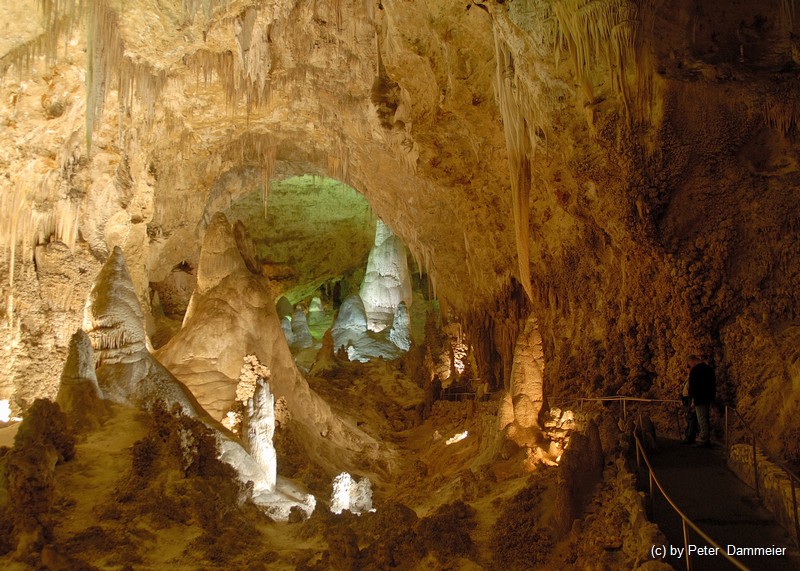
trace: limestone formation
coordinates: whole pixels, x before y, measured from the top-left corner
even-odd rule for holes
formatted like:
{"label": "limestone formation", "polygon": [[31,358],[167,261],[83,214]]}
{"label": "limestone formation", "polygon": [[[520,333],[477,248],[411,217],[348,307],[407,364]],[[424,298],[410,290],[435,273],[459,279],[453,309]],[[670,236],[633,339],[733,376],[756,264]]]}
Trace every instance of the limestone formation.
{"label": "limestone formation", "polygon": [[340,474],[334,479],[330,505],[330,510],[335,514],[340,514],[346,510],[354,514],[359,515],[368,512],[372,510],[372,485],[369,479],[365,477],[358,481],[352,478],[349,473],[345,472]]}
{"label": "limestone formation", "polygon": [[504,395],[499,413],[500,429],[505,431],[506,435],[520,445],[533,446],[543,444],[541,412],[545,403],[544,386],[544,360],[541,337],[537,319],[531,315],[527,320],[516,344],[511,374],[510,387]]}
{"label": "limestone formation", "polygon": [[409,314],[405,302],[401,302],[396,308],[394,315],[392,325],[388,337],[390,341],[403,351],[408,351],[411,345],[410,322]]}
{"label": "limestone formation", "polygon": [[360,295],[364,303],[369,330],[378,332],[387,328],[390,324],[396,308],[401,301],[409,308],[412,300],[411,283],[405,248],[400,238],[396,236],[389,227],[379,219],[376,227],[375,242],[369,256],[365,277],[360,289]]}
{"label": "limestone formation", "polygon": [[90,339],[83,330],[78,330],[71,339],[68,356],[61,377],[56,401],[75,430],[85,430],[96,428],[109,414],[108,404],[103,400],[103,394],[99,386],[95,371],[95,361]]}
{"label": "limestone formation", "polygon": [[367,318],[364,304],[359,294],[352,294],[346,298],[340,307],[332,329],[334,343],[334,347],[337,351],[340,347],[344,347],[362,337],[367,332]]}
{"label": "limestone formation", "polygon": [[280,325],[287,343],[291,347],[295,343],[295,339],[293,330],[292,325],[292,321],[290,317],[285,316],[280,319]]}
{"label": "limestone formation", "polygon": [[313,346],[314,341],[309,328],[308,320],[302,306],[298,305],[295,308],[291,323],[292,333],[292,342],[291,346],[293,350],[301,350]]}
{"label": "limestone formation", "polygon": [[[242,364],[246,356],[253,355],[270,371],[270,390],[276,399],[284,398],[296,428],[316,454],[331,457],[336,464],[344,462],[350,454],[372,454],[376,448],[374,440],[334,416],[328,404],[312,391],[296,366],[278,320],[273,294],[266,279],[249,271],[243,261],[236,261],[237,251],[230,224],[222,214],[214,217],[208,227],[198,270],[198,286],[193,296],[182,330],[156,353],[156,357],[186,386],[215,420],[222,420],[234,402]],[[322,443],[314,441],[321,433],[328,436]]]}
{"label": "limestone formation", "polygon": [[248,400],[247,412],[248,441],[250,453],[265,473],[264,485],[268,489],[274,489],[277,481],[277,459],[273,439],[275,428],[274,396],[270,392],[268,383],[264,379],[259,379],[253,397]]}

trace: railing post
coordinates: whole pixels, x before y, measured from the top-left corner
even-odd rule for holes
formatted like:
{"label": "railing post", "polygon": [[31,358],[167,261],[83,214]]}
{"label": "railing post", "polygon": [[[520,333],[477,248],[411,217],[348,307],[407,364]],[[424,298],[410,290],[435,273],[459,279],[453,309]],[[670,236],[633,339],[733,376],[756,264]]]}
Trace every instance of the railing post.
{"label": "railing post", "polygon": [[757,456],[756,437],[754,432],[752,438],[753,461],[755,490],[758,497],[760,497],[760,491],[757,460]]}
{"label": "railing post", "polygon": [[684,552],[686,559],[686,565],[687,571],[691,571],[691,561],[688,548],[689,547],[688,528],[687,530],[686,520],[682,517],[681,517],[683,533],[684,543]]}
{"label": "railing post", "polygon": [[624,421],[627,421],[626,402],[627,402],[624,398],[623,401],[623,417]]}
{"label": "railing post", "polygon": [[655,519],[655,506],[654,489],[653,474],[652,469],[649,469],[650,498],[651,507],[651,511],[650,518],[651,516],[651,521]]}
{"label": "railing post", "polygon": [[798,521],[798,511],[796,490],[795,483],[795,478],[790,474],[788,474],[791,484],[792,503],[793,511],[793,515],[795,530],[795,535],[797,544],[800,545],[800,521]]}

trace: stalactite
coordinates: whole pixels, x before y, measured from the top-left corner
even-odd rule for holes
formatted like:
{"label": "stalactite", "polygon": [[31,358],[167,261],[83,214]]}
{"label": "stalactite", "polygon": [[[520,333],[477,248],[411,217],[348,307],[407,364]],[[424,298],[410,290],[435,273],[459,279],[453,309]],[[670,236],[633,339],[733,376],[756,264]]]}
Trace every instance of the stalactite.
{"label": "stalactite", "polygon": [[512,210],[514,222],[520,281],[528,295],[531,296],[530,271],[529,201],[531,185],[531,161],[536,148],[536,129],[547,124],[546,111],[538,107],[525,86],[518,84],[511,50],[495,30],[496,78],[496,86],[511,170]]}
{"label": "stalactite", "polygon": [[[639,76],[649,74],[649,69],[640,63],[645,54],[646,35],[640,31],[651,29],[659,0],[560,0],[553,3],[553,12],[558,25],[558,33],[555,40],[557,51],[564,43],[569,50],[576,72],[583,87],[587,100],[592,103],[595,99],[591,78],[591,73],[598,63],[604,63],[611,77],[612,92],[620,95],[627,115],[631,120],[642,121],[650,116],[650,92],[645,81],[643,90],[637,89],[644,84]],[[635,92],[631,86],[629,77],[636,77]]]}
{"label": "stalactite", "polygon": [[328,154],[327,159],[327,172],[328,176],[336,179],[346,184],[350,184],[349,171],[350,167],[349,150],[348,146],[341,142],[335,145],[333,154]]}
{"label": "stalactite", "polygon": [[42,14],[42,20],[44,29],[43,33],[15,48],[0,58],[0,71],[4,71],[10,64],[22,70],[28,70],[31,62],[35,57],[43,55],[51,61],[55,59],[60,39],[71,34],[76,24],[80,19],[85,6],[84,0],[37,0],[38,7]]}
{"label": "stalactite", "polygon": [[[33,259],[33,249],[38,245],[52,240],[62,242],[72,249],[77,239],[80,210],[80,203],[66,197],[53,204],[44,199],[37,203],[36,196],[48,196],[50,186],[45,185],[36,193],[31,193],[27,179],[17,184],[16,188],[0,197],[0,212],[4,213],[0,220],[0,245],[8,253],[9,265],[9,286],[13,286],[16,262],[21,260],[25,263]],[[51,178],[46,176],[45,181]]]}
{"label": "stalactite", "polygon": [[270,185],[270,181],[273,175],[276,161],[277,149],[273,144],[272,146],[267,147],[264,154],[263,179],[264,189],[262,195],[262,200],[263,212],[265,219],[267,214],[267,209],[268,197]]}
{"label": "stalactite", "polygon": [[105,100],[112,79],[116,76],[119,91],[118,95],[121,107],[133,114],[135,101],[142,106],[144,123],[149,126],[155,112],[155,105],[166,82],[167,77],[166,70],[156,70],[148,64],[136,62],[125,55],[125,48],[119,24],[120,14],[105,0],[93,0],[86,11],[87,65],[86,141],[87,149],[91,148],[92,135],[96,127],[102,119]]}

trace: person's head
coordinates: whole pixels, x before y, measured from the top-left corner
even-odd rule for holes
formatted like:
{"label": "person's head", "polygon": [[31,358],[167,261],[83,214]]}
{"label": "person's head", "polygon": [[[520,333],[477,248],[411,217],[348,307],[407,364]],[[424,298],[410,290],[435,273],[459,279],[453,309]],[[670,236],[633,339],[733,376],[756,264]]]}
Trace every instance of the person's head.
{"label": "person's head", "polygon": [[690,369],[702,362],[702,360],[699,356],[692,354],[687,357],[686,361],[687,365],[687,368]]}

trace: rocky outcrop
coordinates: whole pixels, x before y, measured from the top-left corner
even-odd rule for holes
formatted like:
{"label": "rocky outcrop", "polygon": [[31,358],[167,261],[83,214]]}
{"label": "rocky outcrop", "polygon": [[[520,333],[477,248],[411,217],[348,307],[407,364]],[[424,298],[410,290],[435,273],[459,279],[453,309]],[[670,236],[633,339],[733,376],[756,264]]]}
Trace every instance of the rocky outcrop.
{"label": "rocky outcrop", "polygon": [[249,271],[238,255],[231,227],[224,215],[216,214],[208,226],[198,269],[198,284],[181,331],[156,353],[157,358],[196,395],[197,399],[215,419],[222,419],[236,399],[236,390],[244,357],[254,355],[270,372],[270,390],[276,400],[284,398],[297,430],[306,438],[303,443],[315,457],[325,456],[336,465],[346,460],[349,454],[370,454],[378,445],[371,439],[333,414],[329,406],[312,390],[297,368],[285,338],[276,312],[274,298],[267,280]]}
{"label": "rocky outcrop", "polygon": [[110,410],[101,390],[95,372],[95,363],[94,354],[89,337],[83,330],[78,330],[71,338],[68,356],[62,373],[56,400],[61,409],[65,413],[72,428],[76,431],[84,431],[97,428],[110,414]]}

